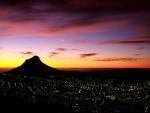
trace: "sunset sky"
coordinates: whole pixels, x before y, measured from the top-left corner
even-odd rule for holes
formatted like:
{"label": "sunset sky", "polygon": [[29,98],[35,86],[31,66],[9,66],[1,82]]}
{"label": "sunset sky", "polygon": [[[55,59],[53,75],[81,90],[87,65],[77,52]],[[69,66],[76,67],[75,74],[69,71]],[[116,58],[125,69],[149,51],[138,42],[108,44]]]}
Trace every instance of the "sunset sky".
{"label": "sunset sky", "polygon": [[24,60],[36,55],[40,56],[41,60],[48,65],[57,68],[150,68],[150,6],[148,0],[1,0],[0,3],[0,68],[11,68],[16,67],[22,64]]}

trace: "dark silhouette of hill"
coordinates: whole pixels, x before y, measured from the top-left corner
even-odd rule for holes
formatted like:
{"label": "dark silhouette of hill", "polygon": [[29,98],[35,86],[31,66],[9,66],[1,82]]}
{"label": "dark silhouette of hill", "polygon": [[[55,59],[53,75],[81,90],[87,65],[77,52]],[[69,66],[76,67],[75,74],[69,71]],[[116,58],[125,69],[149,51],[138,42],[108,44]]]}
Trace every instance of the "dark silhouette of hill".
{"label": "dark silhouette of hill", "polygon": [[89,71],[85,72],[71,71],[64,71],[53,68],[43,63],[38,56],[33,56],[32,58],[28,59],[20,66],[5,73],[6,75],[23,76],[21,75],[32,77],[48,78],[51,77],[61,79],[66,79],[64,78],[73,79],[91,79],[106,78],[111,79],[109,78],[115,79],[113,78],[126,79],[124,78],[131,79],[142,79],[149,78],[150,80],[150,69],[138,69],[134,68],[128,69],[109,69],[105,70]]}
{"label": "dark silhouette of hill", "polygon": [[51,67],[50,67],[42,62],[38,56],[33,56],[32,58],[28,59],[20,66],[7,72],[7,74],[20,75],[33,76],[40,77],[44,77],[42,78],[48,77],[52,74],[55,74],[60,72],[62,72],[58,70]]}

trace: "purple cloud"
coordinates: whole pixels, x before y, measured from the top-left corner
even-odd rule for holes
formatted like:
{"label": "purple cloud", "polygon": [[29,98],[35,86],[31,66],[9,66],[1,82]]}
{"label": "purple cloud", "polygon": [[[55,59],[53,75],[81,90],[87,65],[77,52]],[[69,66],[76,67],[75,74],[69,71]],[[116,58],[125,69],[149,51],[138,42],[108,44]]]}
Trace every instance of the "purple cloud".
{"label": "purple cloud", "polygon": [[[14,29],[11,32],[10,27],[14,28],[15,24],[17,29],[15,32],[19,32],[18,31],[23,23],[25,24],[23,25],[28,27],[22,30],[27,30],[27,28],[28,28],[37,30],[35,34],[38,33],[54,33],[67,30],[74,29],[86,26],[95,25],[103,26],[101,30],[105,29],[108,30],[107,27],[110,28],[108,27],[114,28],[114,26],[120,26],[115,24],[119,21],[124,23],[125,19],[127,21],[133,18],[133,15],[138,15],[142,14],[146,12],[149,12],[149,8],[148,1],[146,0],[138,0],[134,1],[128,0],[123,1],[113,0],[115,1],[109,0],[1,0],[0,3],[0,18],[1,16],[4,24],[4,28],[6,28],[6,32],[2,33],[7,35],[13,33]],[[31,23],[37,24],[38,28],[33,25],[33,29],[30,25],[28,26],[27,25]],[[92,28],[87,31],[95,30]],[[144,24],[144,26],[149,26],[148,24]],[[10,25],[8,24],[13,25],[13,26],[8,26]],[[110,24],[112,22],[113,26]],[[100,28],[95,28],[99,29],[100,31]],[[80,28],[83,30],[85,29]],[[106,24],[106,26],[103,25]]]}

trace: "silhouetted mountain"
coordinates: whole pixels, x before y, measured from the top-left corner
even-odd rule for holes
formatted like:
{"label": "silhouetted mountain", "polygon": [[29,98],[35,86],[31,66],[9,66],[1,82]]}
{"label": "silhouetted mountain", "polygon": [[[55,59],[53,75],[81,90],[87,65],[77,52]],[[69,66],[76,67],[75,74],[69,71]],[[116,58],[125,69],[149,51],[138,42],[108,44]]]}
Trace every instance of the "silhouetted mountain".
{"label": "silhouetted mountain", "polygon": [[9,71],[8,73],[7,71],[8,74],[19,75],[33,76],[40,77],[45,77],[43,78],[47,77],[52,76],[50,75],[55,74],[60,72],[62,72],[58,70],[51,67],[50,67],[42,62],[38,56],[33,56],[32,58],[28,59],[20,66],[14,69]]}
{"label": "silhouetted mountain", "polygon": [[149,76],[150,74],[150,69],[118,69],[114,69],[91,71],[84,72],[72,71],[66,71],[58,70],[47,65],[42,62],[38,56],[35,56],[31,58],[26,60],[22,65],[16,68],[5,73],[6,75],[23,76],[21,75],[39,77],[43,78],[52,77],[59,78],[64,79],[62,78],[75,79],[87,79],[92,78],[96,79],[101,78],[118,78],[125,79],[123,78],[131,79],[131,78],[135,79],[140,78],[140,79],[144,78],[145,79],[150,78]]}

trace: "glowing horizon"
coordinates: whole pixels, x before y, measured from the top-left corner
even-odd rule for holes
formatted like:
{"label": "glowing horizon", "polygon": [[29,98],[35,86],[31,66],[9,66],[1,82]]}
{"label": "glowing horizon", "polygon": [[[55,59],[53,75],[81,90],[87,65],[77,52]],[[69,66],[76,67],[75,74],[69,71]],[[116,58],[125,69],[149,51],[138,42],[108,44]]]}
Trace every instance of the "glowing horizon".
{"label": "glowing horizon", "polygon": [[38,55],[44,63],[52,67],[59,68],[150,68],[150,22],[150,9],[148,5],[147,0],[142,0],[132,1],[128,0],[124,1],[114,0],[82,0],[82,2],[79,0],[33,0],[14,0],[16,1],[10,0],[8,1],[0,1],[0,68],[14,68],[20,65],[27,59],[35,55]]}
{"label": "glowing horizon", "polygon": [[[114,61],[111,61],[107,63],[105,62],[104,61],[101,65],[96,62],[94,64],[93,61],[86,61],[85,59],[84,63],[82,63],[83,61],[82,62],[80,61],[62,60],[64,59],[60,60],[55,60],[55,59],[47,61],[49,60],[46,59],[41,59],[41,61],[49,66],[56,68],[150,68],[148,63],[146,66],[143,62],[132,61],[132,62],[127,61],[123,63],[121,62],[116,62],[115,60],[115,67],[114,65]],[[16,63],[15,60],[11,60],[11,63],[9,59],[8,61],[10,62],[6,62],[4,59],[4,63],[2,62],[0,63],[4,65],[2,67],[0,64],[0,68],[14,68],[19,66],[23,64],[25,60],[24,58],[19,58],[21,59],[17,59]],[[91,65],[92,62],[93,64]],[[130,62],[130,66],[129,64]]]}

